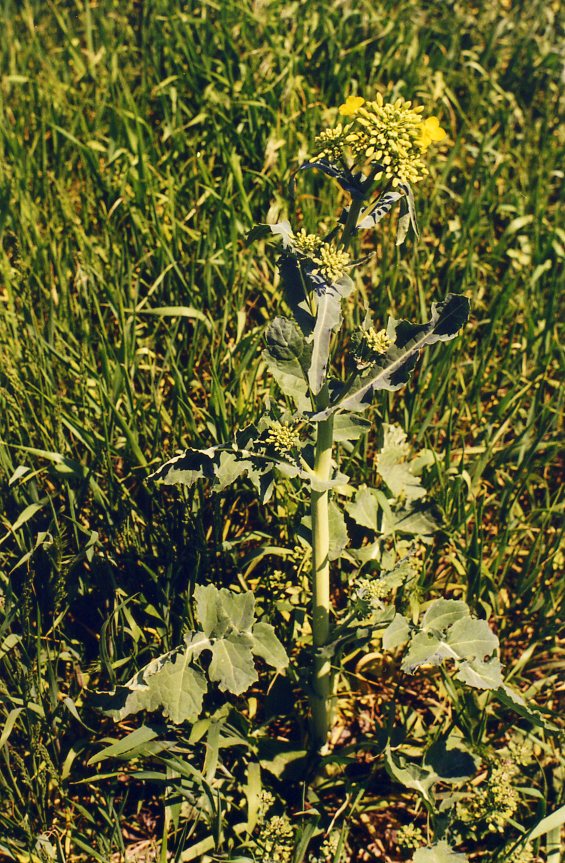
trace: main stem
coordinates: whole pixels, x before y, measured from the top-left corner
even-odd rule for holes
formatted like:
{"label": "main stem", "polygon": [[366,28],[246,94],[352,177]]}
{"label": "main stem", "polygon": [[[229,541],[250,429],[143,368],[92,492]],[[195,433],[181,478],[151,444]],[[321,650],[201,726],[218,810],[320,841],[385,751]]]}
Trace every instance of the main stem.
{"label": "main stem", "polygon": [[[328,643],[330,628],[330,577],[329,554],[330,541],[329,518],[329,491],[313,491],[311,496],[312,538],[313,601],[312,620],[313,644],[315,650],[312,701],[312,728],[315,747],[319,749],[325,745],[330,727],[332,700],[332,675],[330,658],[321,657],[319,651]],[[333,436],[333,415],[326,420],[319,423],[318,427],[315,456],[314,471],[317,480],[327,482],[331,476]]]}
{"label": "main stem", "polygon": [[[313,746],[320,751],[326,744],[331,725],[333,701],[333,678],[330,658],[321,655],[321,650],[328,643],[330,632],[330,613],[331,609],[329,552],[330,542],[329,511],[329,491],[317,491],[313,489],[311,493],[313,595],[312,620],[312,637],[315,654],[311,701]],[[333,415],[318,423],[314,467],[315,479],[324,484],[331,479],[333,439]],[[353,201],[342,233],[341,246],[346,249],[356,228],[362,201]],[[324,410],[329,404],[329,391],[326,383],[317,398],[317,410]]]}

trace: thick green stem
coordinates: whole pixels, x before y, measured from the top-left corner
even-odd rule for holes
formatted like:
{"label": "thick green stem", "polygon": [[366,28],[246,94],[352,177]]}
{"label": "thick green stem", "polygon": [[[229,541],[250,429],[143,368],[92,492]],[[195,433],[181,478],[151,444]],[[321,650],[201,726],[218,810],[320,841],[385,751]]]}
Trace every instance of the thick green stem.
{"label": "thick green stem", "polygon": [[[313,574],[312,636],[315,653],[311,703],[313,744],[319,750],[325,746],[330,729],[333,703],[333,677],[330,659],[320,655],[320,651],[328,642],[330,634],[330,568],[329,555],[330,537],[329,514],[329,491],[312,491],[311,498]],[[314,468],[316,479],[324,484],[332,477],[333,416],[318,424]],[[353,200],[342,234],[341,244],[346,249],[354,235],[362,202]],[[321,410],[328,406],[329,394],[327,384],[316,399],[316,407]]]}
{"label": "thick green stem", "polygon": [[[330,577],[329,554],[330,537],[329,520],[329,491],[312,491],[311,499],[313,574],[313,601],[312,620],[313,642],[314,650],[318,651],[327,644],[330,630]],[[325,746],[330,726],[332,701],[332,676],[330,660],[316,653],[314,661],[314,671],[312,683],[312,730],[316,749]],[[331,478],[333,434],[333,416],[318,424],[314,471],[317,480],[325,482]]]}

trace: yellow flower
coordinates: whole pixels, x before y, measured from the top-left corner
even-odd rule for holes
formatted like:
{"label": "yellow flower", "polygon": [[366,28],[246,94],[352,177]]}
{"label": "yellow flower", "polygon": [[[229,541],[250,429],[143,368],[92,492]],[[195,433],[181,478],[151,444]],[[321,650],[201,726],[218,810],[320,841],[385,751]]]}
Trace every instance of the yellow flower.
{"label": "yellow flower", "polygon": [[440,126],[438,118],[435,116],[431,116],[421,122],[420,131],[419,145],[424,152],[432,142],[437,142],[443,140],[446,136],[445,130]]}
{"label": "yellow flower", "polygon": [[359,108],[363,105],[365,101],[363,97],[349,95],[346,100],[345,103],[338,107],[339,113],[343,116],[351,116],[355,114]]}

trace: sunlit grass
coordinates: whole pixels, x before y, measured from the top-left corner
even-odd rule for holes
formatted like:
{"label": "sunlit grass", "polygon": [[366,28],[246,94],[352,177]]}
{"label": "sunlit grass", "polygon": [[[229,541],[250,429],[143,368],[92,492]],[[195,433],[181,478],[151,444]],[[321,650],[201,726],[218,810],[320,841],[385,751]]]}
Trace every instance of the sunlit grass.
{"label": "sunlit grass", "polygon": [[[467,293],[475,313],[463,337],[420,369],[402,400],[390,397],[378,406],[384,417],[399,420],[442,458],[434,490],[445,521],[445,541],[429,554],[422,584],[429,589],[441,579],[466,585],[468,599],[480,612],[494,616],[515,681],[547,701],[554,676],[555,613],[560,597],[558,438],[562,395],[559,388],[558,295],[563,282],[565,233],[558,223],[564,144],[559,128],[559,51],[555,4],[527,3],[306,2],[95,3],[4,0],[0,8],[0,469],[2,512],[0,568],[4,593],[1,714],[7,741],[0,750],[0,785],[9,805],[0,809],[0,845],[26,859],[39,834],[53,829],[61,838],[61,856],[106,861],[124,845],[121,829],[153,793],[138,783],[126,797],[75,783],[95,773],[85,765],[96,739],[115,732],[88,704],[87,687],[126,679],[162,645],[174,644],[181,633],[192,585],[199,580],[237,580],[237,564],[228,544],[257,545],[257,534],[272,531],[273,512],[260,512],[245,489],[227,493],[222,503],[204,494],[156,493],[143,482],[152,464],[186,443],[207,447],[254,418],[268,385],[258,358],[263,326],[275,312],[274,267],[243,242],[248,228],[282,206],[281,191],[323,122],[325,107],[338,105],[348,93],[385,92],[413,99],[440,117],[449,137],[419,196],[422,239],[399,252],[384,223],[372,284],[359,285],[377,316],[425,316],[431,302],[450,291]],[[336,209],[340,193],[326,180],[313,176],[299,180],[297,203],[309,228],[314,212]],[[160,815],[148,813],[147,830],[161,835]]]}

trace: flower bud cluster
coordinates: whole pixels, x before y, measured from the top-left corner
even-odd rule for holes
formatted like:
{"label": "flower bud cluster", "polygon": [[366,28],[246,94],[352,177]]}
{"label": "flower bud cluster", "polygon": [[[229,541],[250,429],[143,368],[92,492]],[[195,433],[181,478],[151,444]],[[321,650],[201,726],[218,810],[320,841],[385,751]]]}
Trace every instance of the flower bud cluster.
{"label": "flower bud cluster", "polygon": [[485,821],[489,831],[503,833],[506,828],[508,820],[514,817],[519,807],[520,799],[518,790],[514,787],[513,782],[518,772],[518,767],[512,761],[504,761],[493,768],[485,786],[479,789],[472,799],[463,803],[459,803],[457,807],[457,813],[460,819],[467,822]]}
{"label": "flower bud cluster", "polygon": [[326,282],[332,284],[342,277],[347,274],[347,267],[350,266],[351,260],[349,253],[333,244],[329,243],[321,246],[318,253],[313,259],[316,265],[312,272],[312,276],[321,275]]}
{"label": "flower bud cluster", "polygon": [[392,586],[382,579],[362,577],[357,579],[355,585],[357,594],[359,598],[378,608],[382,607],[382,600],[386,598],[392,591]]}
{"label": "flower bud cluster", "polygon": [[276,815],[269,818],[264,824],[258,837],[258,843],[262,850],[264,863],[291,863],[293,855],[294,843],[294,828],[287,815],[276,816]]}
{"label": "flower bud cluster", "polygon": [[399,828],[399,829],[396,833],[396,843],[399,847],[411,850],[412,849],[417,849],[426,843],[426,839],[424,833],[420,827],[412,823],[408,823]]}
{"label": "flower bud cluster", "polygon": [[266,434],[265,442],[271,445],[279,454],[284,455],[300,445],[300,433],[288,425],[274,420]]}
{"label": "flower bud cluster", "polygon": [[347,145],[347,136],[351,128],[349,124],[344,126],[339,122],[335,128],[328,128],[321,132],[315,139],[316,157],[322,159],[326,159],[332,163],[337,163],[343,158],[345,149]]}
{"label": "flower bud cluster", "polygon": [[333,163],[343,162],[346,150],[350,149],[357,163],[368,162],[376,168],[375,178],[385,177],[394,188],[401,184],[416,183],[429,172],[422,157],[431,143],[443,140],[445,133],[435,115],[425,119],[421,116],[423,107],[413,107],[411,102],[400,98],[386,104],[381,94],[377,94],[376,100],[367,102],[361,97],[350,96],[339,109],[341,116],[353,118],[345,126],[341,123],[320,133],[315,140],[315,154],[317,158],[324,158]]}
{"label": "flower bud cluster", "polygon": [[376,354],[383,354],[390,348],[393,343],[393,341],[384,328],[378,331],[373,327],[370,328],[362,332],[362,338],[364,342],[371,351]]}

